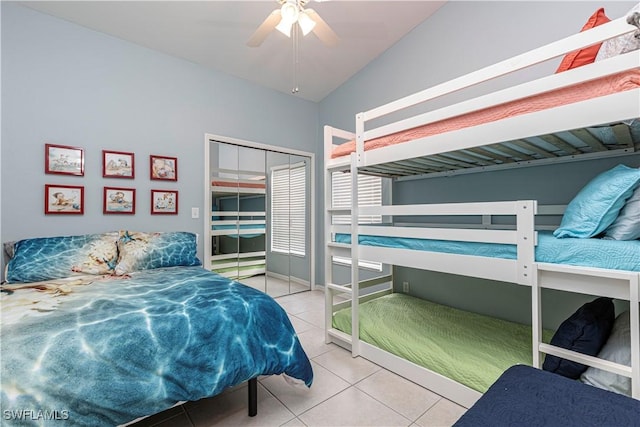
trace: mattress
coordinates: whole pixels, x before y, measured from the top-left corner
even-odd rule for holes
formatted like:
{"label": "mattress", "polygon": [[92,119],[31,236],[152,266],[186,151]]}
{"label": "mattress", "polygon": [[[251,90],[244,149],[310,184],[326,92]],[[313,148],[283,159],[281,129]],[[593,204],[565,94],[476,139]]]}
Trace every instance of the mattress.
{"label": "mattress", "polygon": [[611,392],[593,387],[555,374],[530,367],[521,365],[510,367],[464,415],[456,422],[455,427],[499,427],[506,426],[569,427],[636,426],[640,425],[640,401]]}
{"label": "mattress", "polygon": [[[165,410],[180,402],[197,400],[220,393],[226,388],[262,375],[285,374],[310,386],[313,374],[310,363],[284,310],[268,295],[198,267],[170,267],[138,271],[126,276],[85,276],[35,283],[2,286],[1,373],[2,382],[1,402],[4,413],[3,425],[41,425],[30,418],[39,411],[59,412],[64,418],[64,425],[93,426],[114,426]],[[33,410],[24,416],[18,415],[20,410]]]}
{"label": "mattress", "polygon": [[[599,239],[559,238],[554,237],[551,231],[539,231],[538,236],[538,244],[535,251],[535,261],[540,262],[629,271],[640,271],[640,240],[623,241]],[[360,235],[358,240],[361,245],[418,250],[456,254],[508,259],[516,259],[516,245],[436,240]],[[335,242],[351,244],[351,234],[336,234]]]}
{"label": "mattress", "polygon": [[[507,118],[535,112],[611,94],[639,88],[640,84],[640,68],[613,75],[529,97],[477,111],[406,130],[370,140],[365,141],[365,150],[380,148],[434,135],[496,121]],[[355,151],[355,139],[335,147],[330,157],[335,158],[347,155]]]}
{"label": "mattress", "polygon": [[212,186],[220,187],[239,188],[244,188],[265,189],[267,185],[263,182],[257,182],[253,183],[236,181],[212,180]]}
{"label": "mattress", "polygon": [[[360,336],[361,340],[456,381],[480,392],[486,391],[506,369],[515,364],[532,364],[532,338],[530,326],[461,310],[402,294],[390,294],[359,305]],[[351,309],[347,308],[334,313],[333,326],[347,334],[351,334]],[[544,330],[543,340],[548,343],[553,332]]]}

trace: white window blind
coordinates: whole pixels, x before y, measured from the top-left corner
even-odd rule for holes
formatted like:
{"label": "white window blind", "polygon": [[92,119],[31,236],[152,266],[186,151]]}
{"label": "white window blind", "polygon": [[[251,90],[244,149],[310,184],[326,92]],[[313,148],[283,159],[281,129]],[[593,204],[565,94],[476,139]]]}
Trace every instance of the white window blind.
{"label": "white window blind", "polygon": [[[364,175],[358,175],[358,206],[382,206],[382,179],[379,177]],[[351,209],[351,181],[350,174],[341,172],[334,172],[332,175],[332,207],[335,209]],[[382,219],[381,215],[360,215],[358,222],[361,224],[368,224],[381,223]],[[351,216],[347,215],[333,215],[333,224],[340,225],[351,223]]]}
{"label": "white window blind", "polygon": [[[358,175],[358,206],[382,206],[382,178],[365,175]],[[350,174],[341,172],[334,172],[332,175],[332,207],[335,209],[350,209],[352,199]],[[361,224],[373,224],[382,222],[382,215],[360,215],[357,221]],[[382,271],[382,264],[378,262],[359,260],[359,267],[372,269],[378,271]],[[333,215],[333,224],[340,225],[346,225],[351,224],[351,215]],[[347,258],[334,256],[333,261],[340,264],[351,265],[351,259]]]}
{"label": "white window blind", "polygon": [[281,168],[273,168],[271,175],[271,251],[305,256],[306,250],[306,171],[305,164],[303,163]]}

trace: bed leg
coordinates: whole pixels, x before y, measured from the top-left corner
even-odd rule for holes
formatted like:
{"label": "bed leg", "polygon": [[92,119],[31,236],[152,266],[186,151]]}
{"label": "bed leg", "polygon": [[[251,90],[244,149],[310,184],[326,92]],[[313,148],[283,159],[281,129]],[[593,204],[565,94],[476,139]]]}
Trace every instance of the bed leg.
{"label": "bed leg", "polygon": [[254,417],[257,413],[257,378],[253,378],[248,381],[248,413],[249,417]]}

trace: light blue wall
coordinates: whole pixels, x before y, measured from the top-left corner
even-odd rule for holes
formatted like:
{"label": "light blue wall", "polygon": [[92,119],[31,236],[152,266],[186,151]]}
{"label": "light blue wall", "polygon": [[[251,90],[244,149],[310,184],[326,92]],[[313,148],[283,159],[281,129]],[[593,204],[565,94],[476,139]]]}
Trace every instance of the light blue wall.
{"label": "light blue wall", "polygon": [[[38,236],[77,234],[126,228],[141,230],[184,230],[201,234],[204,209],[203,190],[203,143],[205,133],[209,133],[312,152],[318,133],[318,104],[306,101],[257,86],[245,81],[54,18],[13,3],[2,2],[2,241]],[[85,186],[85,212],[83,216],[43,215],[44,185],[48,183]],[[44,145],[46,142],[85,148],[85,177],[50,175],[44,174]],[[101,154],[102,149],[135,152],[136,176],[134,180],[102,179]],[[137,202],[135,215],[102,215],[102,188],[107,185],[136,188]],[[150,216],[150,192],[152,188],[179,190],[179,216]],[[178,158],[178,183],[149,180],[149,154],[174,156]],[[200,207],[200,219],[191,219],[191,207]],[[282,117],[288,117],[288,127],[281,127]]]}
{"label": "light blue wall", "polygon": [[[320,123],[353,130],[357,113],[380,105],[492,64],[578,32],[591,14],[604,4],[607,15],[612,18],[622,17],[637,2],[563,2],[453,1],[446,4],[427,20],[320,103]],[[395,203],[471,201],[535,198],[544,203],[567,203],[584,184],[598,173],[618,163],[620,158],[540,167],[397,183],[393,189]],[[396,284],[410,280],[412,292],[437,301],[526,323],[530,321],[530,290],[522,287],[408,269],[395,269]],[[475,96],[519,82],[553,73],[559,62],[560,58],[499,81],[485,84],[479,88],[430,103],[429,108],[442,106],[467,96]],[[554,327],[566,315],[570,314],[584,299],[548,294],[542,304],[551,312],[547,326]],[[630,166],[640,166],[640,157],[636,155],[623,160]],[[317,180],[322,192],[322,179]],[[322,252],[317,265],[322,265]]]}

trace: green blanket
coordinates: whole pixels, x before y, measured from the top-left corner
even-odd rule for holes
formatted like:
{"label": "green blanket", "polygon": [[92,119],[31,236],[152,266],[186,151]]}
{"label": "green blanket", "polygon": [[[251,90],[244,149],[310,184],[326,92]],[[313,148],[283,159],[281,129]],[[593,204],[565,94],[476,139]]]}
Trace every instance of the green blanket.
{"label": "green blanket", "polygon": [[[361,304],[359,309],[360,327],[360,338],[366,342],[454,380],[480,392],[485,392],[505,370],[516,364],[532,365],[532,338],[530,326],[507,321],[461,310],[402,294],[392,294]],[[349,307],[334,314],[333,326],[346,333],[351,334],[351,311]],[[545,330],[542,339],[548,342],[554,332]]]}

